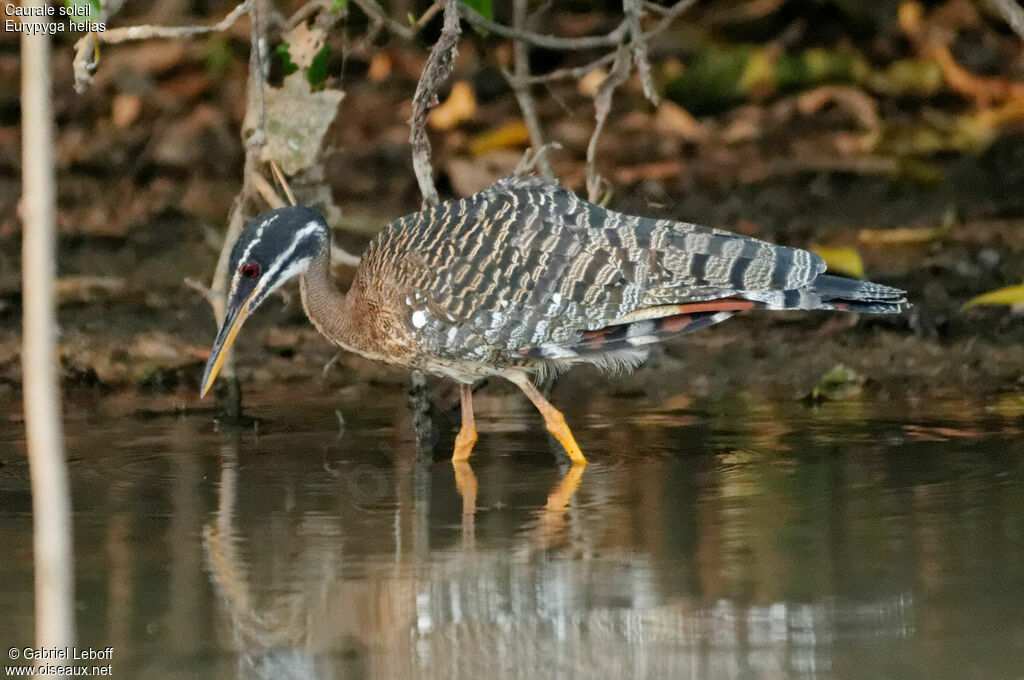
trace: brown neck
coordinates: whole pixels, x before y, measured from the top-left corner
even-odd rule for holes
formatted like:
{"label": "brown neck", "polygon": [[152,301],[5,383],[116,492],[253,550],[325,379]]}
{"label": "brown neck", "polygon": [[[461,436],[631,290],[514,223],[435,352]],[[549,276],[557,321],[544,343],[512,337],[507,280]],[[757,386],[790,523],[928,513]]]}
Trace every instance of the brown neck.
{"label": "brown neck", "polygon": [[322,335],[347,349],[359,351],[355,341],[358,336],[353,326],[354,318],[349,312],[353,301],[349,295],[343,295],[337,288],[331,276],[330,259],[330,246],[326,245],[320,252],[306,271],[300,276],[300,289],[303,306],[309,319]]}

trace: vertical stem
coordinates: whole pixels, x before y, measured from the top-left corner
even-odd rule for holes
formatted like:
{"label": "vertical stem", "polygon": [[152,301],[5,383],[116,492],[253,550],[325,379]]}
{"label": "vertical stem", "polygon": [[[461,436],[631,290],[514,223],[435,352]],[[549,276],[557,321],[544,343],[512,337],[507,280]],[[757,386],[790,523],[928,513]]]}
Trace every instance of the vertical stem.
{"label": "vertical stem", "polygon": [[[514,77],[510,81],[525,122],[536,157],[537,166],[545,177],[553,178],[554,174],[549,161],[542,131],[530,89],[529,48],[524,40],[513,40],[514,58]],[[513,7],[513,25],[516,30],[522,32],[526,30],[527,0],[515,0]]]}
{"label": "vertical stem", "polygon": [[[48,36],[23,33],[21,39],[22,74],[21,79],[23,178],[23,344],[22,355],[25,422],[32,491],[34,523],[35,631],[37,647],[65,647],[74,644],[73,581],[69,487],[63,451],[63,435],[57,365],[54,281],[56,268],[54,139],[52,122],[50,46]],[[22,7],[42,9],[47,3],[42,0],[24,0]]]}
{"label": "vertical stem", "polygon": [[413,113],[409,120],[410,130],[410,140],[414,170],[423,199],[424,207],[437,205],[440,201],[433,179],[433,169],[431,163],[431,146],[425,127],[429,110],[437,104],[437,93],[452,73],[461,29],[459,18],[459,0],[445,0],[444,21],[441,34],[432,49],[422,73],[413,98]]}
{"label": "vertical stem", "polygon": [[[253,178],[256,172],[258,153],[265,142],[264,124],[265,120],[263,38],[260,22],[260,0],[248,0],[247,5],[250,21],[250,60],[247,87],[247,104],[245,121],[242,132],[246,152],[243,173],[243,184],[234,202],[210,289],[211,295],[210,303],[218,326],[223,322],[228,284],[231,274],[228,269],[232,247],[245,226],[246,205],[253,192]],[[222,414],[229,420],[236,420],[241,417],[241,386],[236,374],[233,350],[229,349],[221,371],[222,378],[229,387],[225,399],[222,403]]]}

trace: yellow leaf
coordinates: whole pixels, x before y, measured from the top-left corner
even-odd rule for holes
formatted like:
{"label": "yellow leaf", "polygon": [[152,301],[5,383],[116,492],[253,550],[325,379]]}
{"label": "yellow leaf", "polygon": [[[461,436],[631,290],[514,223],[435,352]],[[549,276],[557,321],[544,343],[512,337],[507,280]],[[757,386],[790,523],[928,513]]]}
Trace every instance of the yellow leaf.
{"label": "yellow leaf", "polygon": [[474,117],[478,108],[473,89],[470,84],[464,81],[459,81],[452,86],[451,93],[446,101],[432,110],[427,121],[434,129],[446,130]]}
{"label": "yellow leaf", "polygon": [[1009,419],[1014,419],[1024,417],[1024,395],[1020,394],[1006,394],[1001,397],[993,404],[985,408],[985,412],[996,414]]}
{"label": "yellow leaf", "polygon": [[579,80],[577,87],[580,93],[586,96],[592,97],[596,95],[600,85],[603,83],[607,76],[607,73],[600,69],[595,69],[590,71]]}
{"label": "yellow leaf", "polygon": [[964,304],[962,309],[967,309],[975,306],[986,305],[1020,305],[1024,304],[1024,284],[994,290],[971,299]]}
{"label": "yellow leaf", "polygon": [[843,247],[838,248],[826,247],[812,247],[812,251],[824,259],[830,271],[857,278],[864,278],[864,267],[862,259],[859,253],[855,248]]}
{"label": "yellow leaf", "polygon": [[387,53],[377,51],[371,59],[367,73],[367,77],[373,82],[378,83],[387,79],[391,74],[393,67],[393,61]]}
{"label": "yellow leaf", "polygon": [[516,120],[505,124],[495,129],[479,134],[470,141],[469,148],[473,155],[479,156],[495,150],[523,145],[529,141],[529,134],[525,124],[522,120]]}

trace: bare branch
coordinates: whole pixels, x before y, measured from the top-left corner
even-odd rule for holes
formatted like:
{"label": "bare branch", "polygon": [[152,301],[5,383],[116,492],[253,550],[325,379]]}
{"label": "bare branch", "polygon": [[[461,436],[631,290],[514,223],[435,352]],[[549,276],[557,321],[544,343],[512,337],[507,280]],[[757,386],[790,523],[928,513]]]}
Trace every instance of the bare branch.
{"label": "bare branch", "polygon": [[245,140],[247,156],[259,151],[266,144],[265,125],[266,110],[264,93],[266,60],[265,55],[265,40],[260,22],[261,3],[265,0],[248,0],[250,20],[250,61],[246,123],[251,125],[251,118],[254,108],[256,113],[256,125],[251,131],[243,129],[243,134],[250,133]]}
{"label": "bare branch", "polygon": [[[503,72],[515,95],[526,125],[535,154],[534,161],[544,176],[553,178],[554,174],[547,156],[547,149],[529,83],[530,76],[528,46],[524,40],[516,39],[513,44],[514,54],[514,74]],[[527,0],[515,0],[513,8],[514,14],[514,28],[522,32],[526,24]]]}
{"label": "bare branch", "polygon": [[1022,39],[1024,39],[1024,9],[1018,4],[1016,0],[992,0],[992,1],[1014,32]]}
{"label": "bare branch", "polygon": [[413,100],[413,113],[409,120],[414,170],[425,205],[436,205],[440,200],[433,180],[431,162],[431,146],[425,127],[429,109],[438,103],[438,90],[445,83],[452,72],[461,28],[459,18],[460,0],[446,0],[444,12],[444,24],[440,36],[432,49],[418,83]]}
{"label": "bare branch", "polygon": [[348,252],[348,251],[332,243],[331,248],[331,259],[333,263],[353,267],[357,267],[361,261],[361,257]]}
{"label": "bare branch", "polygon": [[[237,6],[221,21],[213,25],[201,26],[185,26],[171,27],[146,25],[117,28],[98,33],[88,33],[76,42],[75,47],[76,55],[74,60],[75,82],[76,91],[83,92],[90,83],[98,64],[100,46],[106,44],[117,44],[132,41],[155,39],[178,39],[211,32],[225,31],[234,25],[240,17],[248,11],[250,4],[255,0],[246,0]],[[116,5],[123,4],[123,0]]]}
{"label": "bare branch", "polygon": [[298,203],[284,174],[276,160],[271,159],[270,165],[275,178],[282,188],[290,205],[294,206]]}
{"label": "bare branch", "polygon": [[602,179],[596,170],[596,159],[597,143],[611,109],[612,98],[616,88],[627,80],[630,70],[630,49],[623,45],[617,49],[614,64],[609,74],[600,85],[594,99],[596,125],[588,144],[586,159],[586,178],[588,194],[588,200],[596,203],[600,199]]}
{"label": "bare branch", "polygon": [[675,4],[668,8],[663,8],[662,17],[656,25],[649,31],[643,34],[644,38],[648,40],[667,29],[675,19],[691,7],[696,4],[697,0],[679,0]]}
{"label": "bare branch", "polygon": [[[269,181],[260,173],[254,173],[252,180],[253,187],[260,195],[272,210],[280,208],[286,205]],[[296,205],[293,201],[291,205]]]}
{"label": "bare branch", "polygon": [[559,69],[543,74],[527,76],[524,81],[529,84],[538,84],[551,82],[559,80],[576,79],[583,77],[590,72],[614,61],[616,54],[614,51],[606,54],[599,58],[578,67],[570,67]]}
{"label": "bare branch", "polygon": [[623,10],[626,17],[625,21],[631,38],[630,44],[632,49],[634,63],[640,76],[645,97],[654,104],[658,104],[660,99],[651,74],[651,68],[648,56],[648,49],[647,38],[642,31],[641,21],[644,13],[643,0],[623,0]]}
{"label": "bare branch", "polygon": [[367,16],[372,22],[381,24],[387,27],[393,33],[407,40],[411,39],[415,36],[418,26],[414,27],[394,19],[388,15],[382,7],[373,0],[352,0]]}
{"label": "bare branch", "polygon": [[211,289],[192,277],[186,277],[183,281],[186,286],[201,295],[211,306],[215,306],[216,295]]}
{"label": "bare branch", "polygon": [[627,27],[625,22],[621,23],[614,29],[605,35],[574,38],[564,38],[543,34],[539,34],[508,27],[489,20],[464,4],[460,4],[460,10],[462,15],[470,24],[505,38],[520,40],[535,46],[558,50],[583,50],[611,46],[619,44],[627,34]]}
{"label": "bare branch", "polygon": [[[247,88],[247,102],[246,117],[242,132],[246,152],[243,170],[243,184],[235,199],[228,221],[228,225],[210,288],[210,301],[217,325],[223,323],[229,273],[228,269],[231,251],[245,224],[247,203],[254,193],[254,183],[259,155],[266,138],[263,126],[265,118],[263,90],[265,83],[262,54],[263,38],[258,17],[262,0],[246,0],[245,5],[250,13],[251,24],[250,37],[250,65]],[[233,356],[229,349],[221,373],[224,377],[234,383],[235,371]],[[230,414],[237,416],[240,409],[240,392],[238,403],[234,403],[235,390],[228,406]],[[254,115],[257,122],[251,123]]]}
{"label": "bare branch", "polygon": [[[74,588],[70,496],[64,452],[57,354],[57,323],[55,305],[56,236],[55,213],[56,208],[53,115],[51,93],[51,56],[49,36],[25,32],[21,37],[21,76],[23,205],[22,254],[23,302],[22,362],[25,429],[32,495],[35,592],[35,648],[65,648],[74,644]],[[42,0],[27,0],[21,4],[27,9],[42,11],[47,4]]]}

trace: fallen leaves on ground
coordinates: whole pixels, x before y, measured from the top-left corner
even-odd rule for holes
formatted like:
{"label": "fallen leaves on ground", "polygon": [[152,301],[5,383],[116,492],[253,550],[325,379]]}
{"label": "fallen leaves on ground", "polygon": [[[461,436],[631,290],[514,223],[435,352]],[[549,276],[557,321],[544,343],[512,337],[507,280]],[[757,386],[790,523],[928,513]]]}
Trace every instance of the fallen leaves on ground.
{"label": "fallen leaves on ground", "polygon": [[965,310],[976,306],[989,305],[1019,306],[1024,305],[1024,284],[1001,288],[988,292],[970,299],[961,308]]}
{"label": "fallen leaves on ground", "polygon": [[812,252],[816,253],[824,259],[829,271],[840,274],[860,279],[864,278],[864,264],[859,252],[855,248],[845,247],[819,247],[811,247]]}
{"label": "fallen leaves on ground", "polygon": [[474,137],[469,144],[469,150],[476,157],[496,150],[523,146],[529,142],[529,134],[525,124],[521,119],[507,123],[496,128],[482,133]]}
{"label": "fallen leaves on ground", "polygon": [[428,122],[431,127],[438,130],[447,130],[473,118],[477,111],[477,102],[473,88],[468,82],[459,81],[452,86],[450,95],[445,101],[430,112]]}

